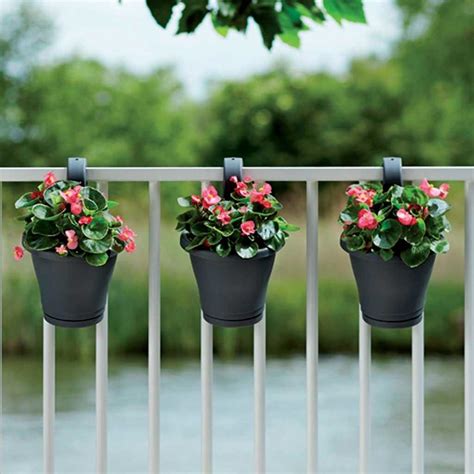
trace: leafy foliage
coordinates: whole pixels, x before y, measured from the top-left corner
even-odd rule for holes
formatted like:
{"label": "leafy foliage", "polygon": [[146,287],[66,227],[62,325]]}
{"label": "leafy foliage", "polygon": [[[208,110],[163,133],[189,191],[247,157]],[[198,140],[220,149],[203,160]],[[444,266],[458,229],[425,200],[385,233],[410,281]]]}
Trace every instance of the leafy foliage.
{"label": "leafy foliage", "polygon": [[[349,252],[360,251],[377,253],[384,261],[388,261],[398,255],[408,267],[414,268],[424,263],[431,253],[446,253],[449,249],[449,244],[444,235],[452,229],[445,215],[451,207],[444,199],[448,193],[445,189],[443,199],[429,196],[442,191],[426,183],[428,193],[413,185],[400,186],[396,185],[384,192],[380,184],[372,183],[349,186],[346,192],[348,199],[347,205],[340,214],[339,221],[344,227],[341,237],[342,242]],[[447,184],[439,188],[447,189]]]}
{"label": "leafy foliage", "polygon": [[146,0],[148,7],[156,22],[163,28],[167,26],[172,16],[174,8],[179,5],[181,8],[177,33],[193,33],[206,17],[210,16],[215,29],[221,36],[226,36],[230,29],[241,32],[245,32],[248,26],[249,20],[253,19],[259,26],[263,42],[268,49],[272,48],[275,37],[279,37],[285,43],[294,47],[299,47],[300,43],[299,32],[309,29],[308,23],[321,24],[331,17],[339,23],[343,20],[361,23],[366,23],[362,0],[325,0],[320,8],[315,0],[220,0],[216,2],[205,0]]}
{"label": "leafy foliage", "polygon": [[194,249],[207,249],[216,253],[223,258],[234,252],[245,260],[254,257],[260,248],[268,248],[276,252],[284,246],[290,232],[297,231],[298,227],[290,224],[282,217],[277,214],[283,207],[271,193],[271,187],[267,182],[260,185],[249,179],[239,182],[236,177],[232,177],[236,187],[229,199],[223,200],[218,194],[216,189],[212,186],[205,188],[200,195],[178,198],[178,205],[189,209],[177,216],[177,224],[176,229],[183,234],[186,250],[190,251]]}
{"label": "leafy foliage", "polygon": [[16,209],[25,209],[25,214],[19,217],[25,224],[22,241],[23,247],[30,251],[51,251],[63,256],[71,256],[85,259],[87,263],[93,266],[101,266],[107,263],[111,252],[119,253],[124,250],[131,252],[135,250],[134,232],[122,223],[121,217],[114,217],[109,211],[109,202],[99,190],[89,186],[83,187],[74,181],[57,181],[52,173],[48,173],[45,181],[38,186],[37,190],[23,194],[15,203]]}

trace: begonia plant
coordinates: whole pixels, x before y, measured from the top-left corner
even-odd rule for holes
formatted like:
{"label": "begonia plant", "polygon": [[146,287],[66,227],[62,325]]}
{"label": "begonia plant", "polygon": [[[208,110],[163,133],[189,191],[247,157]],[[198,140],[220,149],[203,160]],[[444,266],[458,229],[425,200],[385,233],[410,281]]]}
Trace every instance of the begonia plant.
{"label": "begonia plant", "polygon": [[283,206],[272,194],[272,186],[267,183],[258,183],[247,177],[240,181],[234,176],[229,179],[234,185],[234,189],[229,198],[225,199],[219,195],[215,187],[211,185],[204,188],[200,195],[194,195],[178,198],[178,204],[188,209],[177,217],[177,223],[176,230],[182,233],[186,243],[185,250],[190,251],[194,249],[206,249],[213,252],[222,257],[232,254],[236,254],[245,260],[254,257],[260,249],[267,248],[276,252],[284,246],[290,232],[297,231],[298,227],[288,223],[279,213]]}
{"label": "begonia plant", "polygon": [[398,255],[406,265],[412,268],[419,266],[432,254],[446,253],[449,249],[449,244],[444,235],[452,228],[445,214],[450,208],[446,200],[450,186],[445,183],[436,188],[425,179],[419,186],[411,185],[400,186],[395,184],[386,191],[378,183],[354,184],[349,186],[346,191],[348,198],[346,206],[340,214],[339,221],[343,226],[341,238],[344,247],[350,252],[360,251],[378,254],[383,260],[388,261]]}
{"label": "begonia plant", "polygon": [[14,258],[19,261],[24,255],[23,247],[29,251],[44,251],[53,252],[64,257],[69,255],[83,259],[91,266],[101,266],[106,264],[111,252],[118,253],[124,251],[131,253],[136,249],[135,232],[124,224],[121,217],[112,215],[109,210],[118,204],[109,200],[96,188],[89,186],[81,186],[77,181],[57,180],[53,172],[49,172],[42,183],[34,191],[23,194],[15,203],[15,207],[26,211],[19,219],[25,223],[21,246],[14,246]]}

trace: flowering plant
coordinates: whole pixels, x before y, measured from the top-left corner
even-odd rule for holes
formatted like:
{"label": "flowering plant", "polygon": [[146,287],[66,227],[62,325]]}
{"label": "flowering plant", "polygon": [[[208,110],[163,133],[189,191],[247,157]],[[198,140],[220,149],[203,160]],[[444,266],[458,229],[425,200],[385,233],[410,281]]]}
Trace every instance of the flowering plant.
{"label": "flowering plant", "polygon": [[358,251],[377,253],[383,260],[388,261],[395,255],[399,256],[406,265],[412,268],[419,266],[429,257],[430,253],[446,253],[449,249],[449,244],[445,237],[445,233],[450,231],[451,225],[444,214],[451,208],[445,200],[449,190],[449,184],[442,184],[437,188],[424,179],[420,186],[409,185],[403,186],[394,185],[384,192],[380,184],[361,184],[349,186],[346,191],[348,201],[338,220],[343,226],[341,241],[349,252]]}
{"label": "flowering plant", "polygon": [[[98,190],[89,186],[82,186],[76,181],[58,181],[53,173],[49,172],[35,191],[23,194],[15,203],[16,209],[25,209],[26,213],[18,218],[25,222],[22,241],[23,247],[30,251],[50,251],[62,256],[71,255],[75,257],[84,258],[87,263],[93,266],[101,266],[107,263],[111,251],[117,253],[124,251],[133,252],[136,246],[135,241],[136,234],[129,227],[125,226],[120,216],[114,216],[108,211],[117,205],[114,201],[110,201]],[[23,256],[24,252],[22,247],[16,245],[13,256],[19,261]]]}
{"label": "flowering plant", "polygon": [[182,233],[186,241],[185,249],[189,251],[199,248],[210,250],[222,257],[235,253],[245,260],[254,257],[259,249],[268,248],[276,252],[283,247],[290,232],[298,230],[297,226],[290,224],[282,217],[277,214],[282,208],[281,204],[272,194],[271,184],[265,183],[257,183],[247,176],[242,182],[234,176],[229,179],[235,185],[229,199],[223,199],[218,193],[215,187],[211,185],[203,189],[201,195],[192,195],[188,197],[181,197],[177,200],[179,205],[189,209],[177,217],[177,224],[176,229]]}

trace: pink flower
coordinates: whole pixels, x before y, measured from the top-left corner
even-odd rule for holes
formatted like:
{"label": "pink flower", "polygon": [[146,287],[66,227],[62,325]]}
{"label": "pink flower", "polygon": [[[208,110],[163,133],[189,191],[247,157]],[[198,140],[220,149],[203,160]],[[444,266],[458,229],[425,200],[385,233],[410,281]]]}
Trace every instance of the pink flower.
{"label": "pink flower", "polygon": [[272,207],[272,205],[270,201],[265,199],[265,200],[262,201],[262,204],[264,208],[268,208],[267,209]]}
{"label": "pink flower", "polygon": [[65,245],[63,244],[55,248],[56,253],[60,255],[60,256],[64,256],[68,254],[68,251]]}
{"label": "pink flower", "polygon": [[350,185],[346,190],[346,192],[345,192],[347,196],[357,196],[363,189],[361,186],[357,185]]}
{"label": "pink flower", "polygon": [[191,198],[191,203],[194,205],[199,205],[201,202],[201,197],[198,195],[192,195]]}
{"label": "pink flower", "polygon": [[130,239],[125,247],[125,251],[129,253],[133,253],[136,249],[136,244],[134,239]]}
{"label": "pink flower", "polygon": [[244,176],[243,182],[247,184],[252,182],[253,181],[251,177],[250,176],[246,176],[245,178]]}
{"label": "pink flower", "polygon": [[265,183],[260,187],[259,191],[263,193],[265,195],[271,194],[272,190],[272,188],[270,184],[269,183]]}
{"label": "pink flower", "polygon": [[229,181],[235,184],[239,183],[238,182],[238,180],[237,176],[231,176],[229,179]]}
{"label": "pink flower", "polygon": [[359,211],[358,215],[358,219],[357,226],[362,229],[367,229],[372,230],[376,228],[378,224],[375,215],[367,209],[363,209]]}
{"label": "pink flower", "polygon": [[239,182],[236,184],[235,191],[235,192],[238,196],[245,197],[249,196],[249,193],[247,185],[243,182]]}
{"label": "pink flower", "polygon": [[60,194],[64,201],[71,206],[71,213],[75,215],[80,215],[83,209],[82,202],[80,196],[81,187],[82,186],[78,185],[73,188],[68,189],[64,192],[61,191]]}
{"label": "pink flower", "polygon": [[224,210],[223,210],[221,211],[220,211],[217,218],[221,223],[222,225],[226,225],[230,223],[231,221],[231,217],[229,212]]}
{"label": "pink flower", "polygon": [[88,216],[82,216],[78,221],[79,224],[82,225],[87,225],[92,221],[92,217]]}
{"label": "pink flower", "polygon": [[48,172],[45,176],[44,181],[44,185],[45,189],[49,188],[57,182],[57,179],[54,173],[52,172]]}
{"label": "pink flower", "polygon": [[238,209],[240,213],[245,214],[247,211],[248,213],[248,207],[246,206],[242,206]]}
{"label": "pink flower", "polygon": [[425,177],[419,187],[419,188],[427,194],[431,198],[437,198],[444,199],[448,196],[449,188],[449,184],[445,183],[441,184],[439,188],[434,187],[433,185],[429,183]]}
{"label": "pink flower", "polygon": [[14,250],[14,257],[16,261],[17,261],[21,260],[24,256],[24,251],[22,247],[20,246],[15,246],[13,250]]}
{"label": "pink flower", "polygon": [[250,193],[250,202],[254,203],[263,204],[264,199],[265,201],[265,197],[264,193],[256,190],[252,190]]}
{"label": "pink flower", "polygon": [[217,204],[221,201],[221,197],[218,195],[217,191],[214,186],[211,185],[206,188],[203,189],[202,194],[203,207],[207,209],[213,205]]}
{"label": "pink flower", "polygon": [[253,221],[249,220],[242,223],[240,227],[242,235],[247,236],[251,235],[255,233],[255,224]]}
{"label": "pink flower", "polygon": [[133,240],[136,236],[137,235],[132,229],[127,226],[125,226],[118,235],[118,238],[124,242],[128,242],[129,240]]}
{"label": "pink flower", "polygon": [[124,222],[121,216],[117,215],[116,217],[115,215],[115,221],[121,224],[125,223]]}
{"label": "pink flower", "polygon": [[356,202],[360,204],[366,204],[371,208],[373,204],[373,199],[376,194],[376,190],[367,190],[358,185],[352,185],[347,188],[346,193],[349,197],[354,197]]}
{"label": "pink flower", "polygon": [[407,226],[412,226],[416,224],[417,223],[417,219],[405,209],[399,209],[397,212],[397,216],[398,220],[402,225]]}
{"label": "pink flower", "polygon": [[65,233],[68,240],[67,243],[67,248],[73,250],[77,248],[78,246],[78,237],[75,231],[73,230],[66,230]]}

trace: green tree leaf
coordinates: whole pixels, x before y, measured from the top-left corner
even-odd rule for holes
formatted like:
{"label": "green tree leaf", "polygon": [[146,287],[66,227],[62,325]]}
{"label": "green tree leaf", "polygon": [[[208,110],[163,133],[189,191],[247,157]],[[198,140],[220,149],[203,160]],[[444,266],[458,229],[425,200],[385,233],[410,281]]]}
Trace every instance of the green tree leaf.
{"label": "green tree leaf", "polygon": [[172,15],[172,8],[176,5],[178,0],[146,0],[146,3],[152,15],[158,24],[164,28],[166,27]]}
{"label": "green tree leaf", "polygon": [[195,31],[195,30],[203,20],[209,11],[207,7],[207,0],[183,0],[185,7],[180,18],[178,28],[178,33],[191,33]]}
{"label": "green tree leaf", "polygon": [[334,18],[340,24],[342,20],[346,20],[359,23],[366,23],[366,20],[363,8],[362,0],[324,0],[323,4],[328,14]]}
{"label": "green tree leaf", "polygon": [[267,7],[259,7],[255,6],[252,10],[252,16],[258,25],[259,25],[263,41],[267,49],[271,49],[275,36],[283,33],[276,13],[273,6]]}

